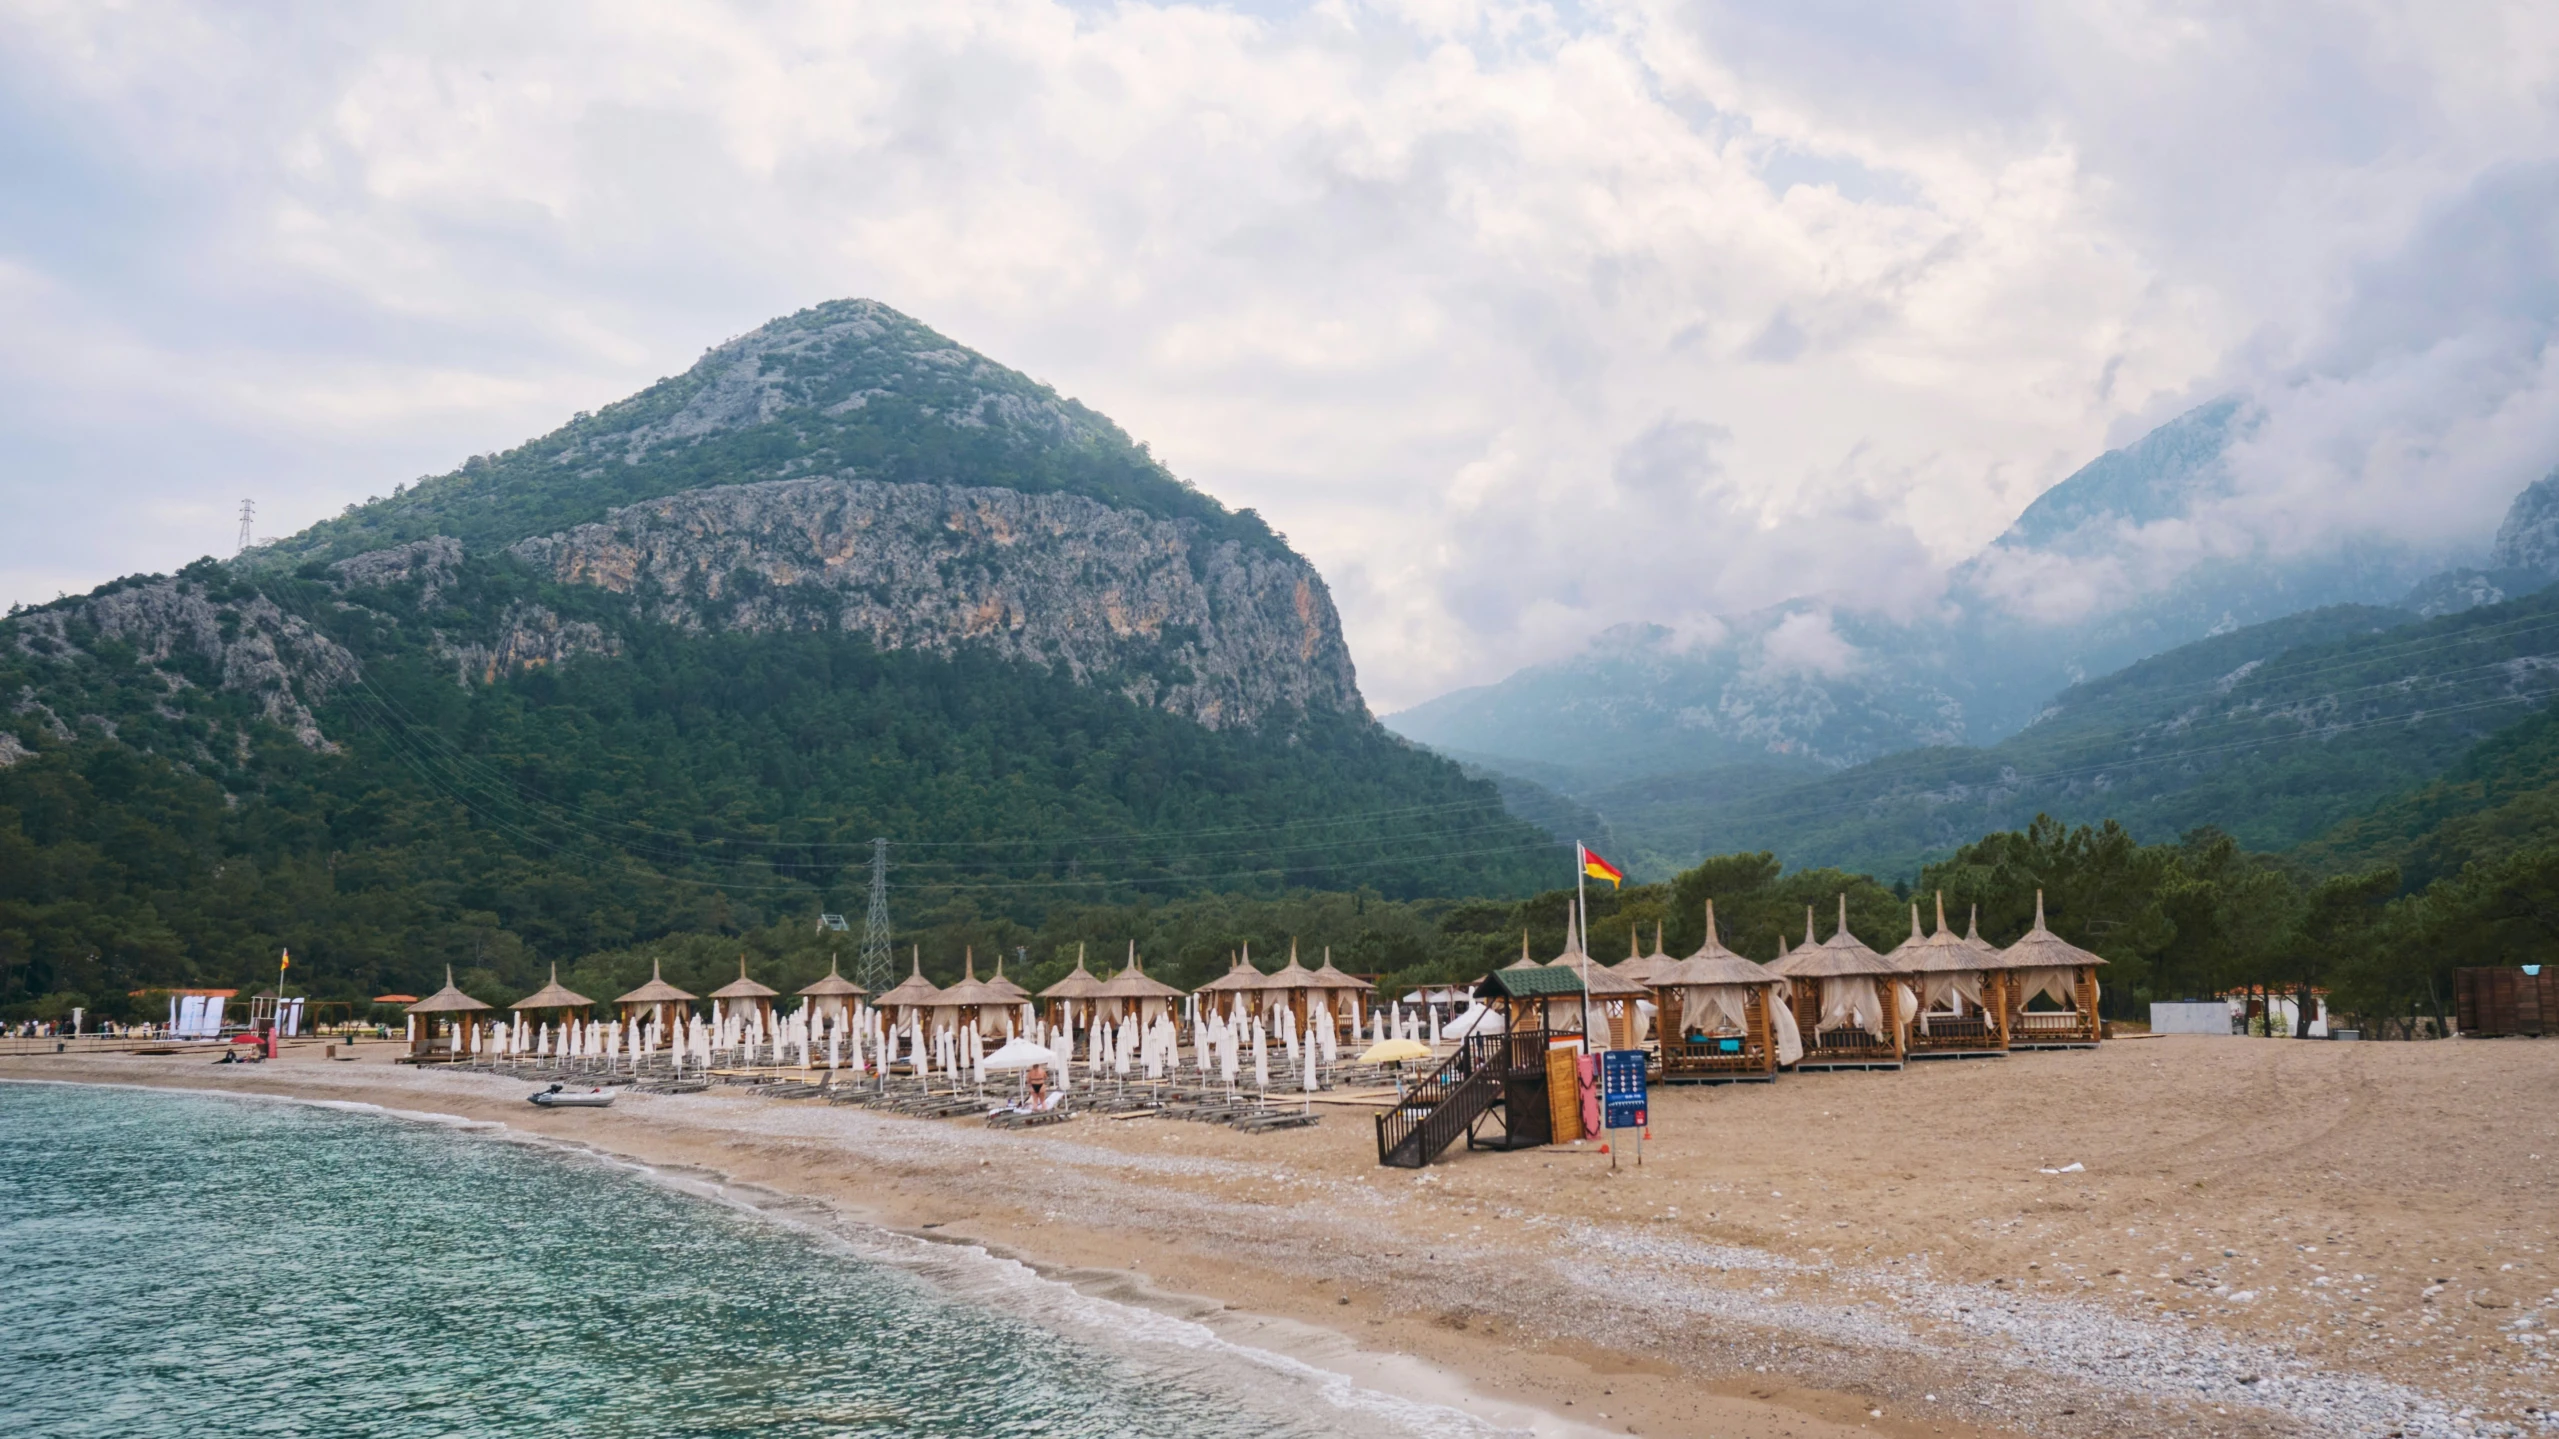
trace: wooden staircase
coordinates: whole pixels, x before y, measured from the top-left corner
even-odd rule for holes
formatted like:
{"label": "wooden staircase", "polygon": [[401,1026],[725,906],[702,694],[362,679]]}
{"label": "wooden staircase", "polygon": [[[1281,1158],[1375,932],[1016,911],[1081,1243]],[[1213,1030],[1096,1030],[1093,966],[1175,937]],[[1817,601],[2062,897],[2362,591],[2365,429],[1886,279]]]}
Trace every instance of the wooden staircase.
{"label": "wooden staircase", "polygon": [[[1511,1150],[1549,1143],[1545,1071],[1547,1036],[1541,1029],[1512,1034],[1470,1036],[1429,1076],[1416,1086],[1392,1109],[1376,1116],[1379,1163],[1389,1167],[1423,1168],[1462,1135],[1470,1148]],[[1489,1137],[1480,1132],[1488,1120],[1499,1120],[1500,1134]]]}

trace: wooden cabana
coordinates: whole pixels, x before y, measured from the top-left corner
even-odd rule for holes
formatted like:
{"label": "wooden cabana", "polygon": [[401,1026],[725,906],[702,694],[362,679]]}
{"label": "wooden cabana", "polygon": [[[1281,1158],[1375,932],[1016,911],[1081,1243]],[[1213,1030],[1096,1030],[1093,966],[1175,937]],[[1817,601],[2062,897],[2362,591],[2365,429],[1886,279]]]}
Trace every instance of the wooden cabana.
{"label": "wooden cabana", "polygon": [[1231,956],[1230,969],[1193,992],[1203,1001],[1200,1007],[1203,1017],[1214,1016],[1231,1020],[1240,1019],[1258,1012],[1262,993],[1267,977],[1250,964],[1248,945],[1240,956]]}
{"label": "wooden cabana", "polygon": [[1628,958],[1611,965],[1610,969],[1621,978],[1643,985],[1650,985],[1652,975],[1658,969],[1680,963],[1665,952],[1662,939],[1663,927],[1657,922],[1654,948],[1650,954],[1639,953],[1640,937],[1630,927],[1630,952]]}
{"label": "wooden cabana", "polygon": [[509,1009],[519,1014],[529,1015],[540,1021],[564,1025],[571,1022],[584,1022],[591,1012],[594,1001],[567,989],[558,982],[555,963],[551,968],[550,978],[544,987],[510,1005]]}
{"label": "wooden cabana", "polygon": [[937,1028],[941,990],[920,974],[920,947],[911,949],[911,975],[874,1001],[874,1007],[882,1012],[892,1032],[914,1031],[920,1033],[934,1032]]}
{"label": "wooden cabana", "polygon": [[1120,1025],[1133,1020],[1143,1026],[1171,1013],[1173,1004],[1182,997],[1184,991],[1145,975],[1132,940],[1126,967],[1103,984],[1097,996],[1097,1017]]}
{"label": "wooden cabana", "polygon": [[1783,998],[1788,980],[1724,946],[1719,938],[1712,901],[1707,901],[1705,944],[1689,958],[1650,965],[1646,982],[1655,993],[1663,1080],[1667,1083],[1711,1083],[1773,1080],[1779,1068],[1801,1058],[1800,1038]]}
{"label": "wooden cabana", "polygon": [[2007,974],[1994,955],[1954,934],[1946,923],[1942,892],[1936,896],[1935,932],[1922,937],[1918,905],[1913,904],[1911,937],[1887,956],[1909,974],[1917,1011],[1905,1028],[1906,1057],[1914,1059],[1993,1056],[2004,1054],[2008,1046],[2005,1001]]}
{"label": "wooden cabana", "polygon": [[713,1003],[712,1019],[716,1026],[729,1016],[751,1017],[752,1032],[760,1035],[769,1032],[777,991],[747,977],[745,956],[741,954],[737,979],[711,992],[708,997]]}
{"label": "wooden cabana", "polygon": [[1798,1069],[1899,1069],[1904,1062],[1904,1015],[1909,1007],[1902,999],[1909,978],[1890,960],[1859,941],[1847,926],[1844,893],[1839,900],[1839,925],[1830,940],[1815,942],[1811,907],[1807,908],[1805,943],[1774,961],[1767,969],[1790,981],[1792,1014],[1804,1052]]}
{"label": "wooden cabana", "polygon": [[663,980],[658,961],[653,960],[651,981],[615,1000],[624,1022],[653,1020],[663,1029],[671,1031],[676,1018],[689,1012],[689,1006],[697,997]]}
{"label": "wooden cabana", "polygon": [[1313,987],[1330,1012],[1338,1035],[1355,1031],[1358,1021],[1353,1004],[1354,999],[1373,1007],[1374,985],[1335,968],[1327,946],[1321,966],[1312,972]]}
{"label": "wooden cabana", "polygon": [[798,991],[813,1021],[812,1036],[820,1040],[830,1033],[850,1031],[858,1000],[867,997],[868,991],[841,976],[838,961],[831,954],[829,974]]}
{"label": "wooden cabana", "polygon": [[1070,1033],[1079,1032],[1091,1023],[1095,1003],[1103,988],[1104,982],[1092,974],[1086,966],[1083,945],[1079,944],[1076,967],[1061,980],[1039,992],[1037,998],[1044,1007],[1047,1020],[1052,1026]]}
{"label": "wooden cabana", "polygon": [[[1644,1017],[1639,1006],[1653,1002],[1654,992],[1648,985],[1624,977],[1609,967],[1568,951],[1547,966],[1572,968],[1589,998],[1588,1017],[1595,1030],[1585,1038],[1591,1049],[1635,1049],[1645,1042]],[[1567,1023],[1550,1026],[1580,1032],[1583,1020],[1576,1005],[1576,1012]]]}
{"label": "wooden cabana", "polygon": [[1002,994],[974,976],[973,946],[964,950],[964,972],[962,980],[942,990],[934,1002],[937,1012],[936,1026],[958,1030],[974,1026],[982,1037],[1004,1032],[1006,1008]]}
{"label": "wooden cabana", "polygon": [[1005,975],[1003,955],[999,949],[995,972],[986,982],[988,989],[998,995],[1006,1007],[1004,1030],[1008,1035],[1027,1029],[1023,1006],[1033,1004],[1033,996],[1028,991]]}
{"label": "wooden cabana", "polygon": [[1286,1014],[1293,1031],[1301,1034],[1305,1032],[1315,996],[1325,991],[1314,974],[1299,962],[1296,946],[1292,940],[1289,959],[1282,968],[1264,977],[1261,982],[1257,1012],[1270,1017]]}
{"label": "wooden cabana", "polygon": [[411,1018],[410,1051],[404,1061],[416,1064],[467,1060],[480,1053],[483,1037],[479,1015],[495,1012],[493,1007],[460,991],[454,983],[449,965],[445,987],[405,1008]]}
{"label": "wooden cabana", "polygon": [[[2037,889],[2035,922],[2028,932],[1998,956],[2006,984],[2004,1010],[2011,1049],[2090,1048],[2103,1038],[2097,969],[2108,963],[2102,957],[2068,943],[2046,929],[2043,891]],[[2043,1010],[2032,1008],[2039,1000],[2048,1006]]]}

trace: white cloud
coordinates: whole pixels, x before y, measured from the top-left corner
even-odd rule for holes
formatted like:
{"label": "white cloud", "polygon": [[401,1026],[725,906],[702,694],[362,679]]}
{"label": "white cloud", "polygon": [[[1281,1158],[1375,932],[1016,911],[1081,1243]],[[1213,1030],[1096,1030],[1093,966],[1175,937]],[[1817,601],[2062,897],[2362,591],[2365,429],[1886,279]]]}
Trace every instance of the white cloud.
{"label": "white cloud", "polygon": [[[10,178],[0,345],[0,483],[43,524],[0,541],[6,597],[49,598],[68,555],[103,579],[224,545],[184,523],[251,491],[288,524],[530,434],[687,364],[709,343],[824,297],[873,295],[1110,413],[1211,493],[1267,513],[1333,580],[1372,701],[1383,710],[1571,648],[1604,625],[1641,618],[1709,634],[1713,617],[1815,590],[1904,611],[1927,603],[1939,574],[2095,450],[2205,394],[2246,387],[2267,405],[2226,523],[2260,534],[2353,524],[2471,526],[2553,458],[2547,317],[2531,318],[2555,262],[2528,242],[2559,48],[2547,6],[1946,5],[1853,13],[1769,4],[1330,3],[1264,15],[1201,7],[960,0],[916,8],[651,4],[280,9],[28,4],[0,4],[0,124],[45,165]],[[2518,236],[2498,282],[2424,283],[2429,257],[2458,256],[2467,216],[2497,218]]]}

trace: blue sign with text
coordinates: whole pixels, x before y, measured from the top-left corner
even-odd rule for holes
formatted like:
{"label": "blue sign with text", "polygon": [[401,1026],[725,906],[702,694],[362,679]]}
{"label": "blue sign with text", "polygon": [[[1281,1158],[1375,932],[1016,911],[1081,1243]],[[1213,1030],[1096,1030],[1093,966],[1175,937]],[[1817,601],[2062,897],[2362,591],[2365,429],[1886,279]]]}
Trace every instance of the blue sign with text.
{"label": "blue sign with text", "polygon": [[1606,1050],[1601,1056],[1601,1095],[1605,1127],[1612,1129],[1641,1128],[1648,1124],[1647,1051],[1637,1050]]}

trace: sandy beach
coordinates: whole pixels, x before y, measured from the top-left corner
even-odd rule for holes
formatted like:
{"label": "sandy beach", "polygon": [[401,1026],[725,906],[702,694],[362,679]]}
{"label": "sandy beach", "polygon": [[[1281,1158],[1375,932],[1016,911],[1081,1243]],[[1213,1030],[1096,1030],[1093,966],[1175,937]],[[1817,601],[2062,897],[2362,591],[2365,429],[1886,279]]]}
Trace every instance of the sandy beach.
{"label": "sandy beach", "polygon": [[1164,1119],[1089,1117],[1023,1134],[732,1093],[626,1097],[609,1111],[537,1111],[522,1080],[393,1066],[397,1044],[365,1043],[349,1063],[306,1043],[263,1067],[211,1066],[208,1052],[0,1058],[0,1077],[237,1090],[464,1117],[830,1208],[854,1220],[989,1248],[1093,1293],[1162,1308],[1381,1388],[1420,1393],[1545,1432],[1815,1439],[1838,1435],[2559,1434],[2559,1368],[2547,1326],[2558,1313],[2559,1044],[2524,1041],[2367,1044],[2168,1038],[1882,1072],[1789,1076],[1772,1085],[1658,1091],[1643,1162],[1590,1145],[1450,1156],[1420,1173],[1378,1168],[1367,1112],[1326,1105],[1321,1127],[1259,1135]]}

